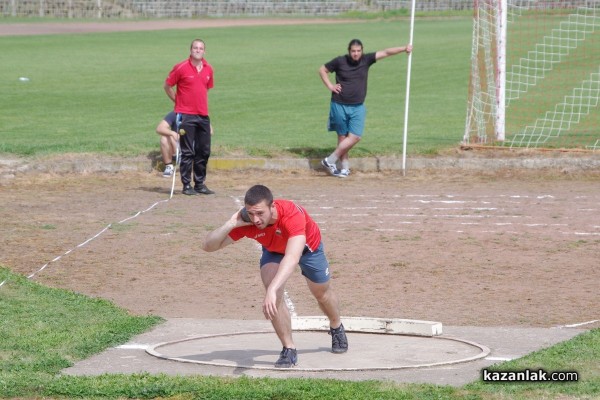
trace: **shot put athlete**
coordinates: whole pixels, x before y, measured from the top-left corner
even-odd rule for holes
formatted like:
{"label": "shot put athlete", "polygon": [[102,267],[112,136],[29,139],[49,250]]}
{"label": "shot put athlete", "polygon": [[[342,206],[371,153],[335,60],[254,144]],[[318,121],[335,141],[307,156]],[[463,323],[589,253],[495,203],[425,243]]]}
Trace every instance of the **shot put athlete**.
{"label": "shot put athlete", "polygon": [[245,206],[250,222],[245,222],[242,218],[242,210],[236,212],[221,226],[208,234],[202,246],[203,250],[210,252],[221,249],[245,237],[258,241],[262,246],[262,256],[260,260],[260,273],[266,292],[262,307],[264,316],[270,320],[283,348],[274,366],[280,368],[289,368],[297,364],[298,359],[296,347],[292,338],[291,317],[284,300],[285,284],[298,264],[308,284],[310,291],[317,301],[320,308],[329,319],[333,353],[345,353],[348,348],[348,341],[341,321],[337,297],[331,285],[329,264],[325,256],[319,227],[303,207],[289,200],[274,199],[270,189],[262,185],[254,185],[246,192],[244,200]]}

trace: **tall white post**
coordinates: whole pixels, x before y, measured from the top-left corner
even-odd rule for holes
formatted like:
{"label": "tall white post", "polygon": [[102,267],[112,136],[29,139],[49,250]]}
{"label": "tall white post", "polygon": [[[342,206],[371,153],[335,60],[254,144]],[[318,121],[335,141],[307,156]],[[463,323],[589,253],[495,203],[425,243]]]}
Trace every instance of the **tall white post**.
{"label": "tall white post", "polygon": [[497,105],[495,127],[495,136],[498,141],[505,141],[505,129],[506,87],[506,54],[507,32],[507,0],[500,0],[498,4],[496,37],[497,43],[497,64],[496,97]]}
{"label": "tall white post", "polygon": [[[412,59],[412,51],[408,56],[407,76],[406,83],[405,110],[404,122],[403,145],[402,167],[403,175],[404,177],[406,174],[406,157],[407,141],[408,119],[409,104],[410,84],[411,69]],[[410,33],[409,39],[409,43],[412,47],[413,40],[415,7],[416,0],[412,0],[411,10]]]}

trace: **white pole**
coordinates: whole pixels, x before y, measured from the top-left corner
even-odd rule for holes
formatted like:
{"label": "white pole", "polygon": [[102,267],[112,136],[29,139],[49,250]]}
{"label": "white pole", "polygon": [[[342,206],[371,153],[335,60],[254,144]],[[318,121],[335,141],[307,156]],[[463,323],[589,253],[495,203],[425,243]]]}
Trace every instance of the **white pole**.
{"label": "white pole", "polygon": [[172,185],[169,198],[170,200],[173,196],[173,195],[175,184],[176,173],[178,164],[180,168],[180,161],[181,155],[180,144],[181,136],[179,135],[181,122],[181,114],[178,113],[176,117],[176,131],[178,134],[178,138],[176,152],[176,157],[175,164],[173,170],[173,174]]}
{"label": "white pole", "polygon": [[173,196],[175,184],[177,167],[180,163],[180,148],[178,143],[176,150],[176,157],[175,164],[173,168],[173,172],[172,185],[169,198],[170,200]]}
{"label": "white pole", "polygon": [[506,91],[506,61],[507,27],[507,0],[502,0],[498,2],[499,9],[497,12],[497,50],[497,80],[496,84],[497,92],[497,111],[495,125],[495,131],[496,140],[501,141],[505,140]]}
{"label": "white pole", "polygon": [[[403,153],[402,164],[403,176],[407,175],[406,174],[406,155],[407,141],[408,119],[409,102],[410,84],[411,69],[412,59],[412,50],[408,57],[408,62],[407,73],[406,86],[405,109],[404,125],[403,142]],[[409,43],[412,47],[413,40],[414,24],[415,4],[416,0],[412,0],[411,11],[410,32],[410,36]]]}

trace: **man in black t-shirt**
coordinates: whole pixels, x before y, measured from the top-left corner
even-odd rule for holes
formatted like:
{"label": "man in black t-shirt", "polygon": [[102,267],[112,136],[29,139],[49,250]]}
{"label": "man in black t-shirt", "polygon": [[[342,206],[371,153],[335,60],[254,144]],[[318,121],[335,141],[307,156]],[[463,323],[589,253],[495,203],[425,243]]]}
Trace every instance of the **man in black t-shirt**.
{"label": "man in black t-shirt", "polygon": [[[333,153],[320,162],[332,176],[344,178],[350,175],[348,151],[360,140],[364,129],[366,110],[364,103],[367,92],[368,70],[378,60],[404,52],[409,53],[413,50],[411,45],[390,48],[372,53],[363,54],[363,46],[361,40],[353,39],[348,46],[348,54],[333,59],[320,67],[319,74],[326,87],[332,92],[328,125],[328,130],[337,132],[338,138],[337,147]],[[330,83],[329,73],[335,73],[336,85]],[[339,170],[335,164],[339,161],[342,166]]]}

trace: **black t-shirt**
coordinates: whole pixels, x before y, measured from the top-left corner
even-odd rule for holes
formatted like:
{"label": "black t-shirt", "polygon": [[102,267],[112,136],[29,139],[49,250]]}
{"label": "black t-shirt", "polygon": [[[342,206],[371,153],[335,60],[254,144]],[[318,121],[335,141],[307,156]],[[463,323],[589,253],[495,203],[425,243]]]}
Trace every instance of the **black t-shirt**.
{"label": "black t-shirt", "polygon": [[371,65],[376,62],[376,53],[367,53],[362,56],[358,62],[354,62],[349,55],[341,56],[335,58],[328,63],[324,64],[328,71],[336,74],[336,82],[342,85],[342,92],[338,94],[332,93],[332,100],[338,103],[351,105],[363,103],[366,97],[367,89],[368,71]]}

